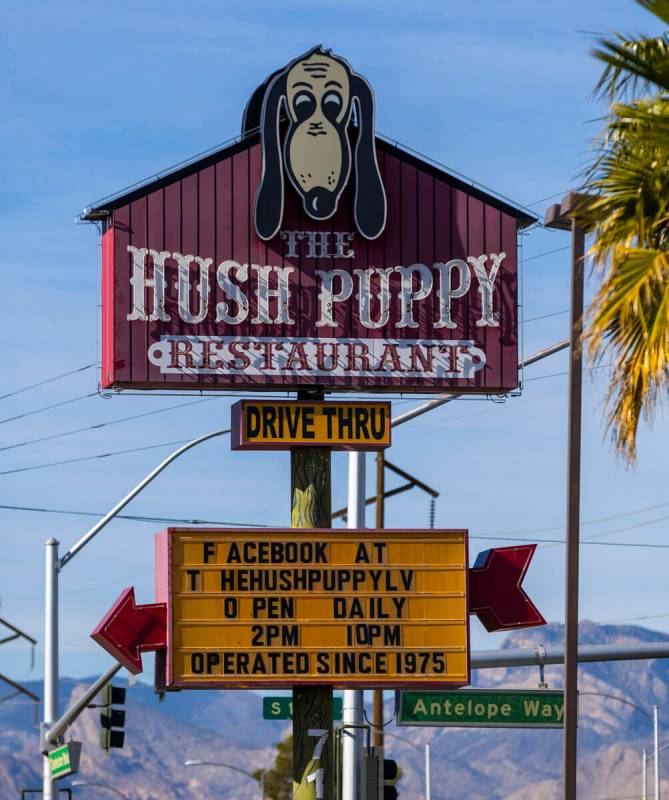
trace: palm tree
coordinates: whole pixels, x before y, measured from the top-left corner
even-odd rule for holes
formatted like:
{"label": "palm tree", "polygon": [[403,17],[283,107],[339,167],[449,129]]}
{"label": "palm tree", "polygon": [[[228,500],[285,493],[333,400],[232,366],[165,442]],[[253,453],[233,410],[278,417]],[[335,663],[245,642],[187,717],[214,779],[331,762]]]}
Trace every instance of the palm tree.
{"label": "palm tree", "polygon": [[[592,305],[587,326],[588,349],[593,363],[611,363],[612,370],[606,398],[607,423],[616,451],[630,464],[636,460],[636,437],[641,416],[651,421],[654,409],[669,386],[669,30],[656,37],[617,37],[602,40],[592,54],[606,65],[595,92],[612,102],[594,162],[586,175],[585,192],[596,197],[583,214],[594,232],[593,263],[602,275],[602,283]],[[635,0],[643,7],[669,28],[669,0]]]}

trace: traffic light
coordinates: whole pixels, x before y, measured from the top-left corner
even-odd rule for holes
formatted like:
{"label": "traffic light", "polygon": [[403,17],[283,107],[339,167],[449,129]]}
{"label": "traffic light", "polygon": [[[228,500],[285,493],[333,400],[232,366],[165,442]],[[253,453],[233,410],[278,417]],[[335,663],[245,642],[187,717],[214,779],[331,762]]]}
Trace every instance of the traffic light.
{"label": "traffic light", "polygon": [[124,709],[114,708],[112,707],[125,705],[126,693],[126,688],[106,684],[100,695],[102,711],[100,715],[100,744],[103,750],[108,753],[111,748],[122,748],[124,744],[124,733],[125,717],[126,713]]}
{"label": "traffic light", "polygon": [[400,778],[400,771],[397,762],[391,759],[383,759],[382,768],[382,792],[380,795],[380,800],[397,800],[399,796],[398,792],[394,784]]}
{"label": "traffic light", "polygon": [[363,749],[363,800],[398,800],[399,794],[394,784],[399,778],[401,774],[397,762],[390,759],[383,759],[383,747],[372,747]]}

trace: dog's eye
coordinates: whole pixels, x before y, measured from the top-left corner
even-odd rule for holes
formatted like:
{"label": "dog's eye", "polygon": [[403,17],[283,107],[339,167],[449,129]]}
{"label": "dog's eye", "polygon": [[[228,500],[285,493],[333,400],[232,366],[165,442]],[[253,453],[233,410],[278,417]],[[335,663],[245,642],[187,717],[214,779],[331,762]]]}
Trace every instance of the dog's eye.
{"label": "dog's eye", "polygon": [[295,115],[298,121],[303,121],[313,115],[316,107],[316,101],[314,97],[310,92],[301,91],[293,98],[293,107]]}
{"label": "dog's eye", "polygon": [[340,112],[342,105],[342,98],[336,91],[329,91],[322,97],[322,107],[324,115],[331,120],[335,120]]}

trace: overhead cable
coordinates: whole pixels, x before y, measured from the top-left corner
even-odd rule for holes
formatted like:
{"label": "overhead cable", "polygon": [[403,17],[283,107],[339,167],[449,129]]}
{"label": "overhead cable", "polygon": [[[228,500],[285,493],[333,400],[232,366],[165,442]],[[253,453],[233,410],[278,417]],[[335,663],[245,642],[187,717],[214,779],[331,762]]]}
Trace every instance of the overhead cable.
{"label": "overhead cable", "polygon": [[74,374],[80,373],[96,366],[96,362],[94,362],[83,366],[40,381],[22,388],[14,390],[10,392],[0,396],[0,400],[8,398],[29,390],[35,388],[48,384]]}
{"label": "overhead cable", "polygon": [[69,430],[58,433],[32,439],[1,447],[0,452],[10,450],[59,438],[65,437],[79,433],[96,430],[113,425],[182,408],[215,399],[222,399],[220,397],[209,397],[171,406],[116,419],[106,422],[98,423],[88,426]]}
{"label": "overhead cable", "polygon": [[86,394],[37,409],[0,420],[0,424],[2,424],[24,418],[66,405],[97,395],[97,391]]}
{"label": "overhead cable", "polygon": [[[180,524],[205,525],[231,525],[241,527],[283,527],[263,524],[245,523],[215,520],[204,520],[196,518],[188,519],[178,519],[159,517],[132,515],[118,515],[116,516],[130,521],[145,522],[162,522]],[[79,516],[102,516],[98,513],[72,510],[43,508],[1,504],[0,509],[41,513],[49,513]],[[583,545],[593,545],[609,547],[617,547],[651,549],[669,549],[669,544],[661,544],[638,542],[608,542],[588,540],[581,540]],[[494,541],[514,541],[527,543],[529,537],[518,537],[503,535],[470,534],[469,538],[473,540]],[[544,539],[532,537],[533,541],[542,544],[565,544],[565,540],[556,538]],[[652,524],[652,520],[646,524]]]}
{"label": "overhead cable", "polygon": [[538,259],[545,256],[560,252],[571,249],[571,244],[562,247],[540,253],[523,259],[523,263]]}
{"label": "overhead cable", "polygon": [[[160,516],[150,516],[117,514],[115,518],[139,522],[149,522],[185,525],[226,525],[238,527],[263,528],[272,526],[264,524],[214,520],[208,520],[197,518],[171,518]],[[104,513],[67,509],[57,509],[34,507],[28,507],[12,505],[0,505],[0,509],[23,511],[39,513],[45,513],[74,516],[103,517]]]}
{"label": "overhead cable", "polygon": [[185,439],[140,447],[116,451],[112,451],[93,455],[61,460],[42,464],[2,471],[0,471],[0,475],[6,475],[43,469],[68,464],[111,457],[119,455],[155,449],[163,447],[179,445],[183,444],[191,440]]}

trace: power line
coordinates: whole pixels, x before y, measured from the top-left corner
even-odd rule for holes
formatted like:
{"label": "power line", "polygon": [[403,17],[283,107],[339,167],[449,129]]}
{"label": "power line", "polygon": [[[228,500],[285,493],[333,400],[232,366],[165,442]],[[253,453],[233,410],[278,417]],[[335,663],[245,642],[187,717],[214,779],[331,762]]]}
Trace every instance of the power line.
{"label": "power line", "polygon": [[178,409],[197,404],[207,402],[214,399],[222,399],[220,397],[209,397],[171,406],[164,408],[120,418],[106,422],[93,424],[89,426],[73,429],[50,435],[20,442],[2,447],[0,447],[0,452],[14,449],[26,446],[93,430],[97,430],[106,427],[124,422],[133,420]]}
{"label": "power line", "polygon": [[526,204],[528,207],[532,207],[548,200],[558,197],[564,196],[567,192],[567,190],[563,190],[565,191],[555,193],[545,197],[531,203]]}
{"label": "power line", "polygon": [[20,419],[69,404],[97,395],[97,391],[83,395],[53,404],[37,409],[7,418],[0,420],[0,424],[2,424]]}
{"label": "power line", "polygon": [[[272,526],[264,524],[201,519],[197,518],[171,518],[155,516],[127,515],[119,514],[115,518],[139,522],[150,522],[187,525],[228,525],[237,527],[264,528]],[[10,505],[0,505],[0,509],[77,516],[81,516],[102,518],[104,513],[65,509],[55,509],[36,507],[29,507]]]}
{"label": "power line", "polygon": [[[580,545],[597,545],[601,546],[614,547],[654,549],[669,549],[669,544],[662,544],[631,542],[608,542],[585,540],[581,540]],[[469,535],[470,539],[497,541],[514,541],[527,543],[527,538],[474,535]],[[533,541],[539,544],[566,544],[566,539],[543,539],[532,537]]]}
{"label": "power line", "polygon": [[569,313],[570,309],[563,309],[565,310],[550,313],[527,319],[523,320],[523,324],[525,324],[536,321],[564,314]]}
{"label": "power line", "polygon": [[657,619],[669,617],[669,613],[664,613],[660,614],[646,615],[620,619],[599,621],[596,623],[600,625],[609,624],[618,624],[630,622],[636,622]]}
{"label": "power line", "polygon": [[55,376],[24,387],[5,394],[0,396],[0,400],[3,400],[34,388],[36,388],[74,374],[80,373],[96,366],[96,362],[94,362],[83,366],[60,374]]}
{"label": "power line", "polygon": [[[669,502],[659,504],[619,513],[614,515],[599,518],[581,522],[581,526],[597,524],[631,516],[655,510],[669,506]],[[550,527],[535,529],[510,531],[507,533],[514,534],[519,533],[531,536],[537,533],[547,533],[555,531],[562,531],[565,525],[559,525]],[[492,535],[503,537],[506,532],[489,532]],[[652,524],[652,522],[661,521],[667,519],[664,517],[644,524]]]}
{"label": "power line", "polygon": [[135,448],[116,451],[112,451],[89,456],[80,457],[52,462],[9,470],[1,471],[0,476],[5,475],[31,471],[57,466],[110,457],[120,455],[171,446],[184,444],[191,439],[180,440],[168,442]]}
{"label": "power line", "polygon": [[562,247],[540,253],[533,256],[527,257],[523,259],[523,263],[526,263],[530,261],[535,260],[548,255],[560,252],[571,249],[571,245],[567,245]]}
{"label": "power line", "polygon": [[[285,527],[262,524],[233,522],[217,520],[185,519],[179,519],[162,517],[131,515],[118,515],[118,517],[131,521],[146,522],[162,522],[180,524],[205,525],[229,525],[241,527],[258,527],[262,528],[271,527]],[[101,513],[73,510],[18,506],[14,505],[0,505],[0,509],[41,513],[48,513],[79,516],[90,516],[103,517]],[[669,544],[660,544],[636,542],[607,542],[584,540],[580,543],[610,547],[669,549]],[[528,537],[516,537],[501,535],[470,535],[470,539],[474,540],[497,541],[514,541],[526,543]],[[565,539],[540,539],[533,537],[537,543],[546,544],[565,544]]]}

